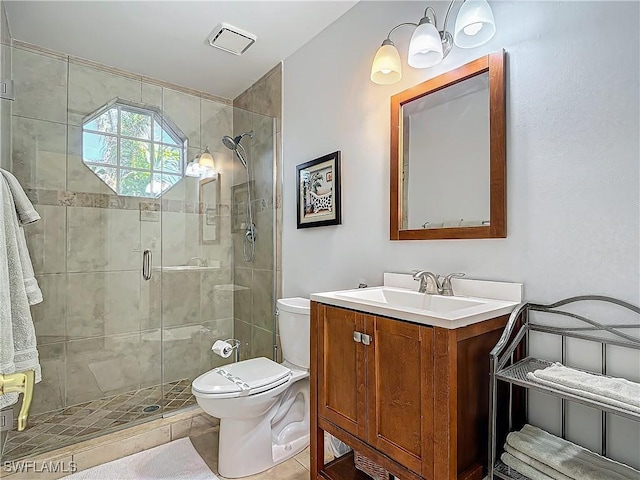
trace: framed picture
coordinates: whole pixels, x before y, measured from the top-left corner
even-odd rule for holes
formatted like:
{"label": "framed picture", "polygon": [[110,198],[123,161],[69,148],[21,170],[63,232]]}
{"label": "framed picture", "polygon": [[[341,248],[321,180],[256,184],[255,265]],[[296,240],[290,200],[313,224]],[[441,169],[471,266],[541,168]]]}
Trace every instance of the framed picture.
{"label": "framed picture", "polygon": [[340,150],[300,165],[296,166],[297,198],[297,229],[304,228],[341,224],[341,196],[340,173]]}

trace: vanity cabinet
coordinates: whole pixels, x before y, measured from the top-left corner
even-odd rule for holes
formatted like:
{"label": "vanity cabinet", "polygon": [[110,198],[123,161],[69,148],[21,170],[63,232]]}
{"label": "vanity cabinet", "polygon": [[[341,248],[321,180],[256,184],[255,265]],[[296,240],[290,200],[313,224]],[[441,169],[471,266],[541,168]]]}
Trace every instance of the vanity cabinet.
{"label": "vanity cabinet", "polygon": [[431,473],[433,462],[431,444],[433,393],[433,328],[369,315],[355,311],[326,306],[322,320],[319,324],[319,339],[318,414],[350,434],[362,439],[381,452],[397,459],[415,472]]}
{"label": "vanity cabinet", "polygon": [[348,455],[324,465],[324,431],[333,435],[403,480],[451,480],[455,479],[480,480],[486,467],[489,384],[489,352],[499,338],[509,316],[504,316],[456,329],[448,329],[377,316],[363,312],[312,302],[311,307],[311,340],[312,450],[311,479],[368,479],[353,466],[353,455]]}

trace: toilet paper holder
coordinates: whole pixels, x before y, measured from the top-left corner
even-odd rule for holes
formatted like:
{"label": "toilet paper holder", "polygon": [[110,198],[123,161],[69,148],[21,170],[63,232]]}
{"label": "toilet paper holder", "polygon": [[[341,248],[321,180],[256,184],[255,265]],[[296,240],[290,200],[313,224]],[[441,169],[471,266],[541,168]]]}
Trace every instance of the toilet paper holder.
{"label": "toilet paper holder", "polygon": [[232,338],[228,338],[230,339],[223,340],[223,341],[231,346],[234,356],[234,361],[235,363],[239,362],[240,358],[240,348],[241,344],[240,340]]}

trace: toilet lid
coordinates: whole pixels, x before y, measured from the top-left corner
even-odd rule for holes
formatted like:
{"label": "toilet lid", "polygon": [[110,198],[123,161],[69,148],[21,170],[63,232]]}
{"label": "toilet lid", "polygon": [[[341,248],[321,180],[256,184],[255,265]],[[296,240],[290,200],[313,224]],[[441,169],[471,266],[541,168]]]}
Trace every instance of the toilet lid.
{"label": "toilet lid", "polygon": [[288,381],[291,375],[291,370],[264,357],[260,357],[216,368],[200,376],[193,381],[192,388],[195,392],[212,395],[241,396],[259,393],[271,389]]}

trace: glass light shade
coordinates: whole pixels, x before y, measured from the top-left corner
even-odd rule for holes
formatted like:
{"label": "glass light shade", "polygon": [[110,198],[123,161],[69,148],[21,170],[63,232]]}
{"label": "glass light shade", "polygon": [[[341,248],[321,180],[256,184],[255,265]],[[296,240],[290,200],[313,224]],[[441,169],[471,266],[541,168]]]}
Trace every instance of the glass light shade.
{"label": "glass light shade", "polygon": [[201,168],[214,169],[215,165],[214,164],[214,159],[207,147],[201,155],[199,156],[198,163]]}
{"label": "glass light shade", "polygon": [[454,43],[461,48],[475,48],[488,42],[494,35],[496,30],[495,26],[495,22],[492,10],[486,0],[467,0],[461,7],[457,16],[454,29]]}
{"label": "glass light shade", "polygon": [[375,83],[385,85],[392,84],[398,82],[402,77],[400,55],[394,44],[385,42],[378,50],[373,61],[371,72],[371,80]]}
{"label": "glass light shade", "polygon": [[193,161],[188,163],[185,173],[186,176],[193,177],[200,177],[201,171],[200,166],[197,162]]}
{"label": "glass light shade", "polygon": [[443,57],[443,52],[442,41],[439,32],[432,23],[426,22],[420,24],[415,30],[413,34],[409,45],[408,60],[408,64],[415,68],[427,68],[436,65],[442,61]]}

